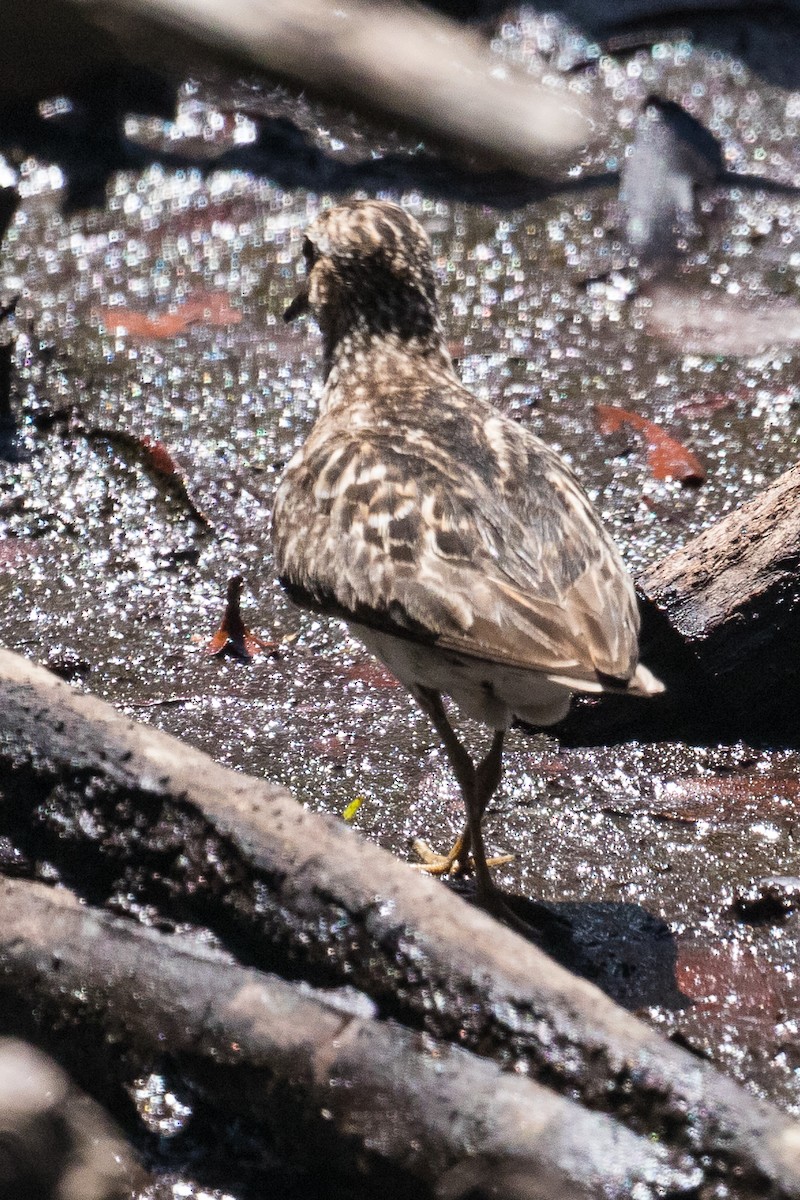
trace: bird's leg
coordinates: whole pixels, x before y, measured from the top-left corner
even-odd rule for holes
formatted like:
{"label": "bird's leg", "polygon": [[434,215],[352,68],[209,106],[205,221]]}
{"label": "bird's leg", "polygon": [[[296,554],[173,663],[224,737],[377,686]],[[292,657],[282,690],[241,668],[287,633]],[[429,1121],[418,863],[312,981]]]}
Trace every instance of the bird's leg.
{"label": "bird's leg", "polygon": [[487,862],[481,828],[481,821],[489,800],[499,783],[500,777],[504,731],[496,731],[490,751],[476,768],[467,752],[457,737],[446,715],[439,691],[420,687],[414,690],[415,697],[441,738],[461,791],[467,814],[467,821],[459,838],[446,856],[435,855],[421,842],[415,842],[415,849],[425,861],[423,868],[433,874],[450,874],[457,863],[464,869],[471,849],[479,894],[486,895],[494,888],[487,868],[511,861],[511,856],[502,856]]}
{"label": "bird's leg", "polygon": [[428,716],[442,740],[460,787],[464,791],[472,790],[475,782],[475,768],[470,756],[459,740],[448,720],[439,691],[418,686],[413,693],[418,702]]}
{"label": "bird's leg", "polygon": [[504,729],[495,730],[490,750],[478,766],[476,772],[476,791],[481,800],[480,816],[483,816],[489,801],[500,784],[502,769],[502,755],[505,733]]}
{"label": "bird's leg", "polygon": [[[466,807],[474,789],[476,772],[470,756],[460,742],[449,722],[443,706],[440,693],[433,689],[418,687],[414,691],[415,698],[434,726],[444,745],[446,753],[455,774]],[[424,860],[424,869],[430,873],[445,875],[451,873],[458,862],[463,869],[469,854],[471,833],[468,821],[448,854],[443,856],[434,853],[421,841],[415,842],[414,847]]]}
{"label": "bird's leg", "polygon": [[465,797],[467,812],[467,823],[469,832],[478,893],[479,898],[485,900],[495,889],[489,872],[482,832],[482,819],[491,797],[499,786],[502,767],[502,754],[505,730],[495,730],[491,747],[474,772],[474,784],[470,800]]}

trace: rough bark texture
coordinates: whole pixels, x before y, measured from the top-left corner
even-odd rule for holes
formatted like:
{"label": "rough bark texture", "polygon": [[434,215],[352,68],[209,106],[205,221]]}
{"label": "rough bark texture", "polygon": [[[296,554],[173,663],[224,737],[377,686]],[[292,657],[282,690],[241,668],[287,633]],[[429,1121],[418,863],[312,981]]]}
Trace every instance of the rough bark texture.
{"label": "rough bark texture", "polygon": [[793,468],[758,495],[650,568],[637,582],[642,608],[642,659],[666,684],[666,693],[645,703],[631,697],[604,697],[601,703],[577,704],[556,731],[563,743],[576,745],[635,739],[743,740],[761,744],[795,746],[800,742],[796,713],[800,707],[800,625],[800,467]]}
{"label": "rough bark texture", "polygon": [[800,700],[800,546],[800,466],[782,475],[774,484],[645,573],[638,583],[644,596],[664,616],[727,708],[763,735],[789,733],[797,736],[796,714]]}
{"label": "rough bark texture", "polygon": [[228,956],[174,935],[169,936],[77,906],[72,894],[25,882],[0,881],[0,995],[9,1007],[22,989],[39,1010],[59,1022],[63,1037],[74,1038],[104,1072],[123,1077],[168,1053],[174,1071],[228,1114],[256,1119],[266,1141],[294,1158],[326,1162],[326,1170],[376,1176],[384,1169],[427,1188],[476,1154],[493,1160],[498,1171],[536,1178],[543,1171],[564,1200],[591,1194],[601,1178],[606,1196],[626,1200],[634,1184],[645,1198],[664,1188],[674,1195],[693,1195],[701,1174],[687,1157],[653,1145],[607,1117],[591,1113],[525,1078],[504,1072],[493,1062],[373,1016],[364,997],[322,993],[231,962]]}
{"label": "rough bark texture", "polygon": [[796,1125],[689,1054],[647,1029],[585,981],[575,978],[531,945],[338,823],[303,811],[283,789],[227,770],[175,740],[132,722],[11,653],[0,651],[0,840],[7,866],[60,878],[93,902],[158,914],[162,923],[187,921],[211,930],[246,964],[317,984],[351,984],[369,995],[377,1005],[377,1015],[523,1069],[554,1092],[578,1097],[586,1109],[610,1114],[630,1129],[657,1138],[674,1153],[688,1154],[707,1184],[723,1175],[732,1196],[800,1197],[800,1134]]}

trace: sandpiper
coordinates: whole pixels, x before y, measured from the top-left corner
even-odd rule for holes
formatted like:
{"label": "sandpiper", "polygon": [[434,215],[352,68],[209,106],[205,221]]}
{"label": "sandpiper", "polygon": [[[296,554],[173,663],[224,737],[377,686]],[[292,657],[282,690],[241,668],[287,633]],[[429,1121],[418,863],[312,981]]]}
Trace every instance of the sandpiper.
{"label": "sandpiper", "polygon": [[[323,334],[325,383],[316,423],[279,483],[273,510],[273,537],[278,577],[295,603],[346,620],[353,632],[408,687],[440,736],[464,798],[467,825],[451,851],[429,865],[437,874],[468,866],[471,853],[479,897],[488,900],[494,892],[480,828],[484,811],[500,780],[504,735],[515,716],[535,727],[551,726],[567,713],[572,691],[655,694],[664,688],[638,660],[639,617],[634,587],[617,550],[572,471],[544,442],[465,389],[454,370],[439,315],[430,242],[419,222],[389,202],[351,200],[325,212],[308,228],[304,244],[306,285],[284,314],[287,320],[312,312]],[[488,753],[475,764],[453,729],[441,696],[493,730]]]}

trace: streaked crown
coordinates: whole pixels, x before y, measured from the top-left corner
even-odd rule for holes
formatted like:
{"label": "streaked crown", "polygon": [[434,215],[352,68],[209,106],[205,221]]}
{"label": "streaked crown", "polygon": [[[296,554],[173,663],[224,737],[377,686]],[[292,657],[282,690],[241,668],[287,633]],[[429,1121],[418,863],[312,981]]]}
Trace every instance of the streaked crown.
{"label": "streaked crown", "polygon": [[292,317],[307,307],[314,313],[324,335],[329,354],[344,336],[395,334],[403,340],[415,338],[427,343],[441,338],[430,242],[422,226],[401,208],[385,201],[351,200],[325,212],[308,228],[304,247],[308,276],[307,289],[288,312]]}

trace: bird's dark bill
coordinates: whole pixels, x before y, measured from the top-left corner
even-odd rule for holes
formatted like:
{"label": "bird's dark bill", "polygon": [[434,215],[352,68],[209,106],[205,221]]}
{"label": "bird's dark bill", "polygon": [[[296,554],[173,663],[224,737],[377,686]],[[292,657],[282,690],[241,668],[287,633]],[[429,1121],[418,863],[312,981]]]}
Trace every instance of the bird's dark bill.
{"label": "bird's dark bill", "polygon": [[283,319],[287,323],[305,314],[309,311],[309,293],[307,288],[303,288],[286,309],[283,315]]}

